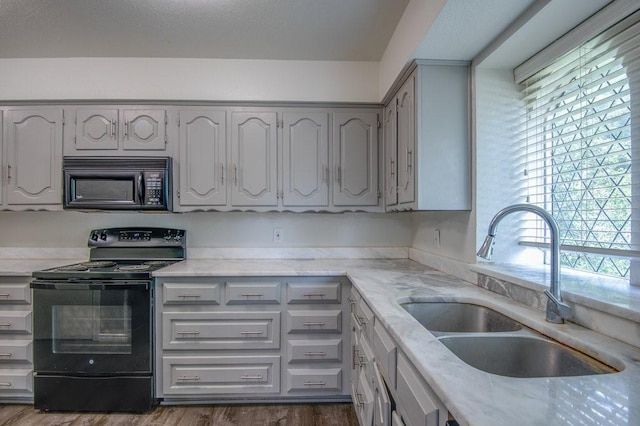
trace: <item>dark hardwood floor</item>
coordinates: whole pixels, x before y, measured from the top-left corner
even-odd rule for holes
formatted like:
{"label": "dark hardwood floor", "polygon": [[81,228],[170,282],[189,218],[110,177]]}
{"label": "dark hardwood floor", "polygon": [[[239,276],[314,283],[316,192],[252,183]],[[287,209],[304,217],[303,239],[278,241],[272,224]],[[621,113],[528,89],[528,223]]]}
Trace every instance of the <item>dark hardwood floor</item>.
{"label": "dark hardwood floor", "polygon": [[228,426],[357,426],[357,419],[351,403],[339,404],[234,405],[228,406],[213,405],[203,406],[162,406],[147,414],[87,414],[65,413],[43,413],[28,405],[0,405],[0,425],[35,426],[126,426],[134,425],[155,426],[203,426],[207,425]]}

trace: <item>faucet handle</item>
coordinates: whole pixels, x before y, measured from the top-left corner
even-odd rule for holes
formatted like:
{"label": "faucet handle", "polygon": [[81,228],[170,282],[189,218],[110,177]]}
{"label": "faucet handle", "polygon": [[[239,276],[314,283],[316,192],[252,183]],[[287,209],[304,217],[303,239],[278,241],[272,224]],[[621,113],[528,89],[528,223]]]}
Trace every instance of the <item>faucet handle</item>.
{"label": "faucet handle", "polygon": [[546,288],[543,293],[549,298],[549,302],[551,302],[553,306],[553,310],[559,317],[559,323],[563,323],[563,320],[571,316],[572,311],[571,307],[557,298]]}

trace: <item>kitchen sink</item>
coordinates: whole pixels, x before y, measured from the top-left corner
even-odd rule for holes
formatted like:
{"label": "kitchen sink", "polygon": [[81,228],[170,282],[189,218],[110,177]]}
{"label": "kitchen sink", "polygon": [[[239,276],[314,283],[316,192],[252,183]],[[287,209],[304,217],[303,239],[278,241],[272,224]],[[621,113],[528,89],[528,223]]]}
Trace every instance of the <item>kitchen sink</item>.
{"label": "kitchen sink", "polygon": [[613,373],[619,371],[588,356],[554,342],[536,337],[496,335],[477,336],[473,335],[442,336],[439,340],[460,359],[471,366],[483,371],[497,375],[520,378],[577,376]]}
{"label": "kitchen sink", "polygon": [[486,307],[470,303],[452,302],[411,302],[400,304],[403,308],[427,329],[431,331],[449,333],[510,332],[522,330],[522,324],[498,312]]}

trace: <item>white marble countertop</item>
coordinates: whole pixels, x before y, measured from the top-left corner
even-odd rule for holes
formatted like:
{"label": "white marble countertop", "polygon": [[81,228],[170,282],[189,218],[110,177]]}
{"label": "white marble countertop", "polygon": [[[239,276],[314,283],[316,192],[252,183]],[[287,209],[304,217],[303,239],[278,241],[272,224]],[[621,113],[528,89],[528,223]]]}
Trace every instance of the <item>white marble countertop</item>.
{"label": "white marble countertop", "polygon": [[36,271],[79,262],[86,260],[85,258],[77,258],[75,259],[0,259],[0,275],[7,276],[16,276],[31,277],[33,271]]}
{"label": "white marble countertop", "polygon": [[[261,276],[346,275],[361,293],[372,309],[397,341],[401,350],[406,354],[459,423],[477,426],[526,424],[531,425],[640,425],[640,348],[628,345],[571,323],[556,325],[545,322],[543,313],[410,260],[362,259],[339,260],[325,259],[311,260],[271,259],[266,260],[187,260],[158,271],[153,275],[160,277],[209,276]],[[622,369],[619,373],[578,377],[522,379],[499,376],[478,370],[462,362],[438,340],[400,307],[397,301],[409,298],[449,300],[453,299],[481,304],[508,315],[535,330]]]}

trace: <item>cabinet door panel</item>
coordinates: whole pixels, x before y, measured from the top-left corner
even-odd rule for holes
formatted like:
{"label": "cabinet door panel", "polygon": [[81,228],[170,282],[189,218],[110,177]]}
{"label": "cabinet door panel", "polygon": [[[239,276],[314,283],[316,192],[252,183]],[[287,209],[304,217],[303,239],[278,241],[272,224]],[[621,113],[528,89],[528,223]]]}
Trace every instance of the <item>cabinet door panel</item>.
{"label": "cabinet door panel", "polygon": [[394,99],[387,107],[384,111],[384,121],[383,125],[385,156],[384,166],[385,180],[385,198],[387,207],[397,204],[398,199],[397,160],[397,151],[398,147],[397,132],[397,117],[396,100]]}
{"label": "cabinet door panel", "polygon": [[166,150],[166,111],[163,109],[155,110],[123,110],[123,118],[121,121],[121,133],[123,141],[122,148],[125,150]]}
{"label": "cabinet door panel", "polygon": [[79,109],[76,114],[76,121],[75,119],[76,131],[75,146],[77,150],[118,150],[118,132],[117,128],[118,122],[118,109]]}
{"label": "cabinet door panel", "polygon": [[340,392],[342,385],[342,370],[339,368],[326,368],[322,369],[287,369],[287,393],[301,392],[318,394]]}
{"label": "cabinet door panel", "polygon": [[187,206],[222,205],[226,204],[227,198],[225,170],[226,160],[226,111],[180,111],[180,205]]}
{"label": "cabinet door panel", "polygon": [[62,110],[14,110],[9,111],[6,124],[7,128],[7,203],[16,205],[55,204],[61,205],[62,200],[62,124],[63,114]]}
{"label": "cabinet door panel", "polygon": [[284,187],[283,200],[283,206],[328,206],[329,199],[328,194],[328,113],[283,113],[283,183]]}
{"label": "cabinet door panel", "polygon": [[378,148],[377,113],[372,112],[352,113],[342,113],[334,113],[333,131],[335,184],[333,188],[333,201],[336,206],[373,206],[378,204]]}
{"label": "cabinet door panel", "polygon": [[397,132],[398,156],[397,160],[398,170],[398,203],[407,203],[415,201],[415,110],[414,79],[410,78],[401,89],[397,97]]}
{"label": "cabinet door panel", "polygon": [[275,112],[261,112],[257,113],[243,112],[232,112],[232,173],[233,177],[232,206],[277,206],[277,137],[276,120],[277,116]]}

